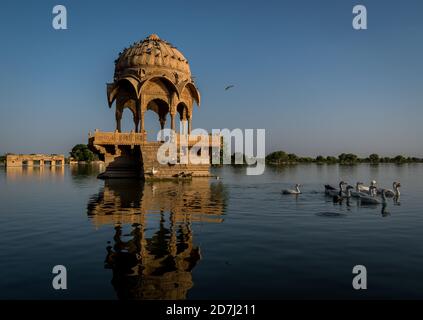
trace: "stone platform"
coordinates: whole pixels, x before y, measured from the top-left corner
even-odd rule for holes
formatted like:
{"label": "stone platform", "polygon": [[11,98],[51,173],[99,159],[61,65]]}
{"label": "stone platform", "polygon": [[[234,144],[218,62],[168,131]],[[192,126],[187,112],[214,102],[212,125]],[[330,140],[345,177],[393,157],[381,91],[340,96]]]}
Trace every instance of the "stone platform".
{"label": "stone platform", "polygon": [[[88,146],[95,153],[105,162],[106,168],[105,172],[98,176],[103,179],[130,178],[151,180],[176,179],[189,179],[195,177],[210,177],[209,164],[160,164],[157,158],[158,149],[164,142],[157,142],[147,141],[145,133],[139,133],[101,132],[97,131],[93,134],[90,134]],[[188,150],[199,141],[200,136],[190,136],[187,140]],[[209,147],[213,146],[213,142],[218,147],[222,140],[213,139],[209,135]],[[181,138],[177,136],[177,143],[180,143]]]}

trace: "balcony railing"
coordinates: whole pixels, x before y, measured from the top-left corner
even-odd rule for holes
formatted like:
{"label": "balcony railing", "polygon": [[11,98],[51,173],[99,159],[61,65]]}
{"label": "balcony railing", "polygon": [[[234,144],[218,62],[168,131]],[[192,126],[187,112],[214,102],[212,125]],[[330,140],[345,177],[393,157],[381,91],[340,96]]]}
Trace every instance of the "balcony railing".
{"label": "balcony railing", "polygon": [[101,145],[139,145],[143,144],[146,140],[146,133],[139,133],[131,132],[127,133],[111,132],[105,132],[95,131],[94,134],[90,133],[89,137],[90,141],[94,144]]}
{"label": "balcony railing", "polygon": [[[127,133],[113,132],[101,132],[97,130],[95,132],[89,134],[89,139],[90,143],[98,145],[142,145],[148,143],[158,143],[155,141],[147,141],[147,132],[139,133],[131,132]],[[188,146],[192,146],[196,144],[200,146],[207,143],[211,147],[217,147],[221,145],[221,136],[217,135],[209,135],[204,138],[204,135],[185,135],[175,134],[175,140],[178,145],[183,144],[187,144]],[[198,143],[202,141],[204,143]]]}

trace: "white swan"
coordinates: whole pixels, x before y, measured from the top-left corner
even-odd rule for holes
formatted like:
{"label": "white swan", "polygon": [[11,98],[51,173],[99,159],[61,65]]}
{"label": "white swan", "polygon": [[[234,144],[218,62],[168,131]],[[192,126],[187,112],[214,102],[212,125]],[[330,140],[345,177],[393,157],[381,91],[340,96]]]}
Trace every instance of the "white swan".
{"label": "white swan", "polygon": [[157,174],[158,172],[158,170],[153,167],[152,167],[151,171],[148,173],[151,174],[153,176]]}
{"label": "white swan", "polygon": [[370,194],[372,187],[376,186],[377,182],[374,180],[372,180],[370,184],[370,186],[366,186],[362,183],[360,183],[359,188],[359,192],[363,192],[369,194]]}
{"label": "white swan", "polygon": [[399,182],[394,182],[394,184],[393,185],[395,194],[394,197],[399,198],[400,198],[401,193],[400,192],[401,183]]}
{"label": "white swan", "polygon": [[288,195],[288,194],[292,194],[296,195],[301,194],[301,192],[299,188],[301,186],[300,184],[296,184],[295,187],[295,189],[286,189],[282,191],[282,193]]}
{"label": "white swan", "polygon": [[367,193],[360,191],[360,187],[364,184],[361,182],[357,182],[356,185],[356,190],[351,192],[351,196],[357,198],[361,197],[368,196],[368,193]]}

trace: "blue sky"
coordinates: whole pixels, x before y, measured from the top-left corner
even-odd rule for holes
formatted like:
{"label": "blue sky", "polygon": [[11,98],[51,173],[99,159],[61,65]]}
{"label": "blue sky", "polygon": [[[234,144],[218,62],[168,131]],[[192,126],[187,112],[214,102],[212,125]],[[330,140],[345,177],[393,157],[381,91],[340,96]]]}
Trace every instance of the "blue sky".
{"label": "blue sky", "polygon": [[[2,1],[0,13],[0,152],[30,153],[34,152],[67,153],[74,144],[86,143],[88,131],[96,129],[114,130],[114,111],[107,108],[105,84],[113,79],[114,60],[121,49],[154,33],[178,47],[187,58],[202,95],[202,106],[194,112],[193,126],[204,128],[266,128],[266,151],[281,150],[309,156],[332,155],[350,151],[363,156],[373,152],[385,155],[405,154],[423,156],[423,127],[421,121],[423,114],[423,2],[418,0],[394,1],[307,0],[277,1],[90,1]],[[357,4],[365,4],[368,11],[368,31],[357,31],[352,28],[352,7]],[[68,30],[57,31],[52,28],[52,7],[57,4],[66,5],[68,12]],[[129,130],[131,117],[127,112],[123,127]],[[223,90],[229,84],[236,85],[230,91]]]}

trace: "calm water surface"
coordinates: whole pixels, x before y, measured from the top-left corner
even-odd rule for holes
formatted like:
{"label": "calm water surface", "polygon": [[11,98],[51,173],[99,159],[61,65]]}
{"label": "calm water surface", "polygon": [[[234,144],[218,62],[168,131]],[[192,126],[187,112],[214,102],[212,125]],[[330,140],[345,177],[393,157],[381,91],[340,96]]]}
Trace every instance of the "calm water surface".
{"label": "calm water surface", "polygon": [[[219,298],[227,299],[334,298],[423,298],[423,239],[422,184],[423,164],[406,165],[350,166],[303,165],[281,168],[268,168],[263,176],[246,176],[243,168],[212,169],[221,179],[202,179],[179,183],[169,182],[143,183],[132,181],[103,181],[96,179],[98,168],[89,166],[36,169],[0,169],[0,298],[5,299],[104,299],[196,299]],[[323,183],[336,183],[341,179],[349,182],[377,180],[380,186],[391,186],[396,179],[402,183],[400,204],[395,205],[390,198],[384,211],[380,205],[363,207],[353,200],[348,204],[336,205],[323,194]],[[54,291],[51,286],[53,265],[66,265],[68,272],[68,291]],[[352,267],[359,264],[366,265],[368,272],[368,291],[352,290]],[[303,194],[297,197],[281,195],[281,190],[296,183],[304,184]]]}

